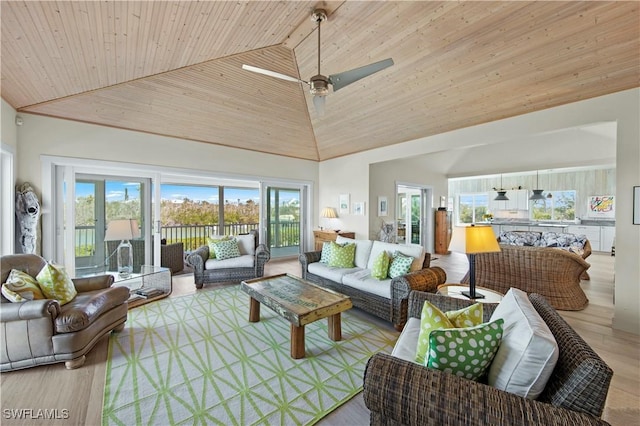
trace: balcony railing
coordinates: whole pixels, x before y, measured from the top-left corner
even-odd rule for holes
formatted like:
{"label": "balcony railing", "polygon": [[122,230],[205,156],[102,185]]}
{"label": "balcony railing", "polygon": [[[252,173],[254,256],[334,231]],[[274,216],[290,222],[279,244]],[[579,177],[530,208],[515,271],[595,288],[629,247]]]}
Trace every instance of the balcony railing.
{"label": "balcony railing", "polygon": [[[234,235],[245,234],[254,229],[258,229],[259,224],[255,223],[248,224],[226,224],[222,227],[216,224],[210,225],[182,225],[161,227],[161,237],[167,240],[168,244],[179,242],[183,242],[185,251],[191,251],[207,244],[206,237],[213,235]],[[270,233],[271,249],[275,248],[296,247],[300,245],[300,222],[271,222],[269,229]],[[77,257],[92,256],[95,252],[95,226],[77,226],[75,236]]]}

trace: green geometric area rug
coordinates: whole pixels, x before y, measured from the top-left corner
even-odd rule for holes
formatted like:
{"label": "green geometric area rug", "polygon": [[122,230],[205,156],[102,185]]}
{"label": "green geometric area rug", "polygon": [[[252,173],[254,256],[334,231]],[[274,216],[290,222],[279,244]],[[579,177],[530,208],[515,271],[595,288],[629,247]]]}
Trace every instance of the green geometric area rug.
{"label": "green geometric area rug", "polygon": [[390,352],[398,336],[397,332],[384,330],[348,311],[342,313],[342,340],[336,343],[328,338],[326,318],[305,326],[306,357],[299,360],[290,358],[290,323],[266,307],[261,306],[261,320],[257,323],[248,323],[249,297],[236,286],[174,298],[168,298],[130,310],[125,330],[110,335],[102,418],[102,425],[158,424],[277,425],[306,425],[313,424],[362,390],[363,375],[367,360],[378,351]]}

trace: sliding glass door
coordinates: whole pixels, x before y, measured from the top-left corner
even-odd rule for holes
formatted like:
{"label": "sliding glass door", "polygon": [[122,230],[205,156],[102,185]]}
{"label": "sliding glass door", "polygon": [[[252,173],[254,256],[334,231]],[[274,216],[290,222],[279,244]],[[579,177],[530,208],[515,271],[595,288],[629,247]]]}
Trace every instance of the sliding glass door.
{"label": "sliding glass door", "polygon": [[302,187],[289,187],[282,185],[272,185],[264,184],[262,197],[263,201],[263,226],[265,242],[269,248],[272,258],[278,258],[296,256],[303,251],[305,236],[306,210],[305,209],[306,190]]}

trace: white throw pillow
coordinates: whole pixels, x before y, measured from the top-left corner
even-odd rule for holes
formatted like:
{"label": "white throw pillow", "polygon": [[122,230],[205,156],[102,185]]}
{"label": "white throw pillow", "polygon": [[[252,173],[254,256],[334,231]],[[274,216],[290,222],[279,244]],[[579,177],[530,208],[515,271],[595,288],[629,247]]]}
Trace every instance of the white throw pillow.
{"label": "white throw pillow", "polygon": [[245,235],[239,235],[235,237],[238,244],[238,247],[241,255],[255,255],[255,236],[252,234],[247,234]]}
{"label": "white throw pillow", "polygon": [[525,292],[519,289],[511,288],[506,294],[491,317],[491,321],[500,318],[504,319],[502,342],[489,369],[488,384],[502,390],[531,399],[536,399],[543,390],[555,367],[559,354],[558,346],[553,335],[544,321],[536,311]]}

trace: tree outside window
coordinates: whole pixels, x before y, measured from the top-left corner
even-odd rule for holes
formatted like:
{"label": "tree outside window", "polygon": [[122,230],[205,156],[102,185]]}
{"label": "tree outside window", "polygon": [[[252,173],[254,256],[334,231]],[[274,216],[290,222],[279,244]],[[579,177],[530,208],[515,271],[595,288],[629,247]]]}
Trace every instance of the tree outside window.
{"label": "tree outside window", "polygon": [[575,219],[576,190],[565,190],[563,191],[551,191],[543,192],[544,199],[533,202],[531,210],[531,219],[536,220],[571,221]]}
{"label": "tree outside window", "polygon": [[458,223],[463,224],[469,224],[479,222],[483,220],[483,216],[488,213],[488,197],[487,193],[475,193],[471,194],[460,194],[458,198]]}

